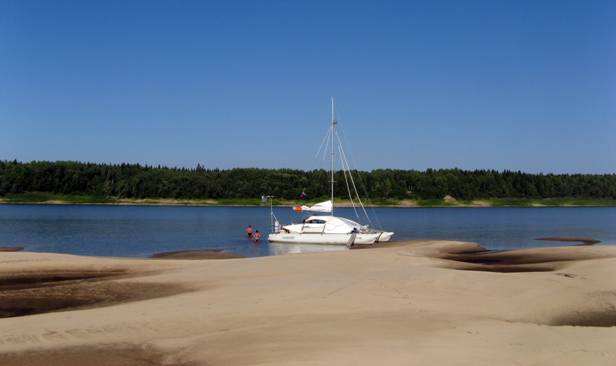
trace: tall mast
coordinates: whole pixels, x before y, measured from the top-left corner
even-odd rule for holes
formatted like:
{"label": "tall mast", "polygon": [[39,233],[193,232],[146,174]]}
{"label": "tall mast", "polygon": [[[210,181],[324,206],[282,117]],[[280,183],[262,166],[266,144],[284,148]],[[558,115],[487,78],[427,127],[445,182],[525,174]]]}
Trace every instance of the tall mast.
{"label": "tall mast", "polygon": [[331,196],[332,206],[331,215],[334,216],[334,209],[333,205],[334,201],[334,161],[335,155],[334,142],[335,128],[336,124],[335,113],[335,100],[333,96],[331,98],[331,157]]}

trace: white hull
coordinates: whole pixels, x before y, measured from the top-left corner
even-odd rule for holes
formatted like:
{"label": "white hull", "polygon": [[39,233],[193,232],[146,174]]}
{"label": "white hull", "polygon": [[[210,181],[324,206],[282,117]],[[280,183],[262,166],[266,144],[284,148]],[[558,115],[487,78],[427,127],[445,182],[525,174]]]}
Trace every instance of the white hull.
{"label": "white hull", "polygon": [[376,241],[377,242],[386,242],[390,241],[394,233],[392,232],[382,232],[378,233],[380,234]]}
{"label": "white hull", "polygon": [[367,245],[375,243],[379,236],[379,233],[361,233],[351,234],[323,233],[273,233],[268,236],[268,241],[275,243],[292,243],[317,244],[340,245],[352,246],[353,245]]}

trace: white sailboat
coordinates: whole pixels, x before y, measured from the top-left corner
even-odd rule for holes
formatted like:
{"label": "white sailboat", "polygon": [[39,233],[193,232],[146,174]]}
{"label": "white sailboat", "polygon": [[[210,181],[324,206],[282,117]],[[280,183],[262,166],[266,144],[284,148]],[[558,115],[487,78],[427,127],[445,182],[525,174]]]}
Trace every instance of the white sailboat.
{"label": "white sailboat", "polygon": [[[340,159],[351,204],[357,214],[356,202],[369,221],[369,217],[357,191],[354,180],[339,137],[336,132],[335,102],[332,96],[331,123],[329,133],[329,143],[331,147],[331,167],[330,172],[331,196],[330,200],[310,206],[298,206],[293,209],[299,212],[312,212],[322,214],[308,217],[301,222],[296,224],[280,225],[272,211],[272,232],[268,237],[268,241],[273,243],[314,244],[322,244],[345,245],[349,247],[356,245],[368,245],[377,242],[385,242],[390,240],[394,233],[372,229],[367,225],[362,225],[352,220],[334,215],[334,184],[335,152],[336,140],[338,144]],[[356,196],[354,201],[351,186]]]}

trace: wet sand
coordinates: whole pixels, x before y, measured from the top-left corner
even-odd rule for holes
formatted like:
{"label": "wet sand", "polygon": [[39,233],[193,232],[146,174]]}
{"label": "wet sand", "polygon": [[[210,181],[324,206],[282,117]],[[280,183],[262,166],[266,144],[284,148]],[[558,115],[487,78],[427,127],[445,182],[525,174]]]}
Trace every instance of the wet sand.
{"label": "wet sand", "polygon": [[57,254],[17,252],[0,252],[0,352],[0,365],[86,365],[303,365],[495,365],[614,365],[616,360],[616,246],[577,246],[492,252],[472,243],[445,241],[411,241],[380,248],[256,258],[217,260],[145,260],[82,257]]}
{"label": "wet sand", "polygon": [[190,259],[194,260],[213,259],[225,259],[240,258],[244,258],[244,256],[234,253],[226,252],[221,249],[208,249],[206,250],[186,250],[165,252],[157,253],[151,256],[151,258],[156,259]]}
{"label": "wet sand", "polygon": [[20,246],[18,246],[4,247],[0,246],[0,252],[11,252],[22,251],[24,248]]}
{"label": "wet sand", "polygon": [[580,243],[577,245],[592,245],[600,243],[601,241],[592,238],[582,237],[564,237],[560,236],[562,237],[548,237],[536,238],[535,240],[547,241],[568,242],[575,242]]}
{"label": "wet sand", "polygon": [[72,347],[56,350],[36,350],[25,352],[0,354],[0,365],[48,366],[51,365],[74,366],[197,366],[197,363],[189,362],[179,362],[171,364],[165,362],[165,357],[164,353],[153,347],[141,347],[128,344],[112,344],[101,346],[82,346]]}

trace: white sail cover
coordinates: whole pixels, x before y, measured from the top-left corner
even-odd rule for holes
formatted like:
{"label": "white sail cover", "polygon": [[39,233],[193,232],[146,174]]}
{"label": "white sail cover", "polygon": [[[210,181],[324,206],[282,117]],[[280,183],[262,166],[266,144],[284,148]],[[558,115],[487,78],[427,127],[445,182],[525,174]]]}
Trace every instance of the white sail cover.
{"label": "white sail cover", "polygon": [[306,205],[301,206],[302,211],[314,212],[323,213],[331,213],[333,205],[331,200],[330,200],[318,203],[311,206],[304,206]]}

